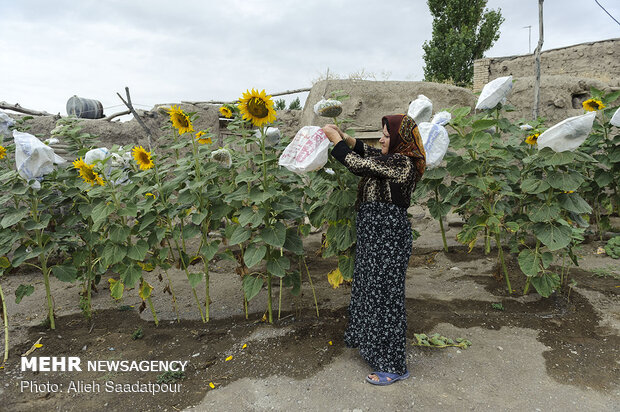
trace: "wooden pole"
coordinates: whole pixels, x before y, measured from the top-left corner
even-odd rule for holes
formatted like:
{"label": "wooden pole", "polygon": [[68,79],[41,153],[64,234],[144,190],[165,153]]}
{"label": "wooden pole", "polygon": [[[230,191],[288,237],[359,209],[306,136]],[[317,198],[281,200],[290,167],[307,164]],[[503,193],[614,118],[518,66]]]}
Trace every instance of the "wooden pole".
{"label": "wooden pole", "polygon": [[19,105],[19,103],[12,104],[2,101],[0,104],[0,109],[10,110],[21,113],[30,115],[39,116],[54,116],[54,115],[44,111],[38,111],[30,109],[25,108]]}
{"label": "wooden pole", "polygon": [[[188,104],[234,104],[238,102],[238,100],[232,101],[218,101],[212,100],[210,101],[181,101],[181,103]],[[272,97],[298,93],[311,91],[311,88],[301,88],[299,89],[287,90],[282,92],[274,93],[270,94]]]}
{"label": "wooden pole", "polygon": [[[127,102],[118,92],[117,94],[119,97],[128,108],[131,113],[132,113],[134,117],[145,131],[147,138],[149,151],[152,151],[151,140],[152,142],[152,136],[150,131],[144,123],[138,114],[135,110],[131,102],[130,92],[128,87],[125,87],[126,94],[127,98]],[[138,144],[138,140],[135,136],[135,143]]]}
{"label": "wooden pole", "polygon": [[110,121],[115,118],[121,116],[129,114],[131,114],[131,112],[130,110],[126,110],[126,111],[115,113],[104,118],[102,120]]}
{"label": "wooden pole", "polygon": [[539,116],[540,92],[540,79],[541,75],[540,64],[540,57],[541,51],[543,44],[544,39],[543,22],[543,0],[539,0],[539,40],[537,46],[535,50],[535,73],[534,96],[533,120],[536,120]]}

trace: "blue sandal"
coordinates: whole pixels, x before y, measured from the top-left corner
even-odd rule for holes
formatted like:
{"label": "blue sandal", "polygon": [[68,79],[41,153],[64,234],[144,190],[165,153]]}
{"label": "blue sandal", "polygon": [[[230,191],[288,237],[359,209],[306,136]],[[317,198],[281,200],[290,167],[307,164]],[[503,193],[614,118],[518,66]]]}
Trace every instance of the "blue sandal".
{"label": "blue sandal", "polygon": [[371,384],[379,386],[384,386],[389,385],[397,381],[407,379],[409,376],[409,372],[405,372],[402,376],[394,373],[378,372],[373,372],[372,374],[377,376],[380,380],[376,381],[367,376],[365,380]]}

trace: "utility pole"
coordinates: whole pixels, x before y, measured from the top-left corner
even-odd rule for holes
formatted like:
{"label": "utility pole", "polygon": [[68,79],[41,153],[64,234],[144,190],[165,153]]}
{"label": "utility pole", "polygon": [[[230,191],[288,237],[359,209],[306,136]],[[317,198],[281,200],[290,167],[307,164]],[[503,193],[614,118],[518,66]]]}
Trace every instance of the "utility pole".
{"label": "utility pole", "polygon": [[540,79],[541,75],[540,70],[540,56],[543,43],[544,39],[543,22],[543,0],[539,0],[539,37],[538,44],[535,50],[535,73],[534,96],[533,119],[536,120],[539,115],[540,89]]}
{"label": "utility pole", "polygon": [[530,25],[522,27],[524,28],[528,28],[528,54],[531,54],[531,30],[532,26]]}

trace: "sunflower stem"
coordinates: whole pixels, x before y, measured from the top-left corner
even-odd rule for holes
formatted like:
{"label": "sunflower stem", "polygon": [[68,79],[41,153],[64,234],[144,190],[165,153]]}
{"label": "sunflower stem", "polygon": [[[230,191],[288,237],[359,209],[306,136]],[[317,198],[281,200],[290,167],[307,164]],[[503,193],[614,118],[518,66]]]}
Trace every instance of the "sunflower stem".
{"label": "sunflower stem", "polygon": [[169,290],[170,290],[172,297],[174,310],[176,315],[177,321],[177,323],[180,323],[180,321],[177,303],[176,298],[176,296],[173,289],[173,285],[170,277],[167,270],[164,270],[165,274],[168,281]]}
{"label": "sunflower stem", "polygon": [[271,283],[272,279],[272,276],[269,272],[267,277],[268,289],[268,320],[271,325],[273,323],[272,306],[272,287]]}
{"label": "sunflower stem", "polygon": [[159,323],[155,309],[150,296],[146,299],[148,303],[154,319],[155,324],[157,327]]}
{"label": "sunflower stem", "polygon": [[5,298],[0,284],[0,301],[2,304],[2,309],[4,328],[4,337],[5,345],[4,356],[3,360],[2,365],[4,365],[8,359],[9,353],[9,338],[8,317],[6,305]]}
{"label": "sunflower stem", "polygon": [[506,265],[503,250],[501,243],[501,239],[500,234],[499,232],[495,234],[495,238],[498,249],[498,255],[503,272],[506,282],[509,294],[512,294],[512,290]]}
{"label": "sunflower stem", "polygon": [[318,303],[316,295],[315,290],[311,276],[305,259],[305,256],[302,256],[302,258],[307,274],[312,291],[316,310],[317,318],[319,318],[319,310]]}
{"label": "sunflower stem", "polygon": [[279,287],[279,293],[278,312],[278,320],[280,320],[281,311],[282,293],[282,287],[283,287],[282,283],[282,278],[280,278]]}
{"label": "sunflower stem", "polygon": [[[447,253],[449,251],[448,248],[443,221],[442,217],[440,215],[439,222],[440,228],[445,252]],[[439,197],[438,188],[436,187],[434,191],[435,193],[435,199],[437,204],[439,204]]]}

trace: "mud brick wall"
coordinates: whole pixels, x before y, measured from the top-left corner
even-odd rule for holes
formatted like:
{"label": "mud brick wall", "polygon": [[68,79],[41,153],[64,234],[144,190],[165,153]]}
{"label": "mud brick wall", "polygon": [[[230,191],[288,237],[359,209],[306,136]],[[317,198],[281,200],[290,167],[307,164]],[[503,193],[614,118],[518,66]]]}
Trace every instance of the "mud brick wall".
{"label": "mud brick wall", "polygon": [[[548,50],[541,53],[541,75],[548,75],[570,76],[600,80],[612,87],[620,87],[620,37],[597,42],[585,43],[557,49]],[[474,92],[479,92],[485,84],[496,78],[511,75],[515,78],[534,76],[534,54],[527,55],[480,59],[474,62]]]}

